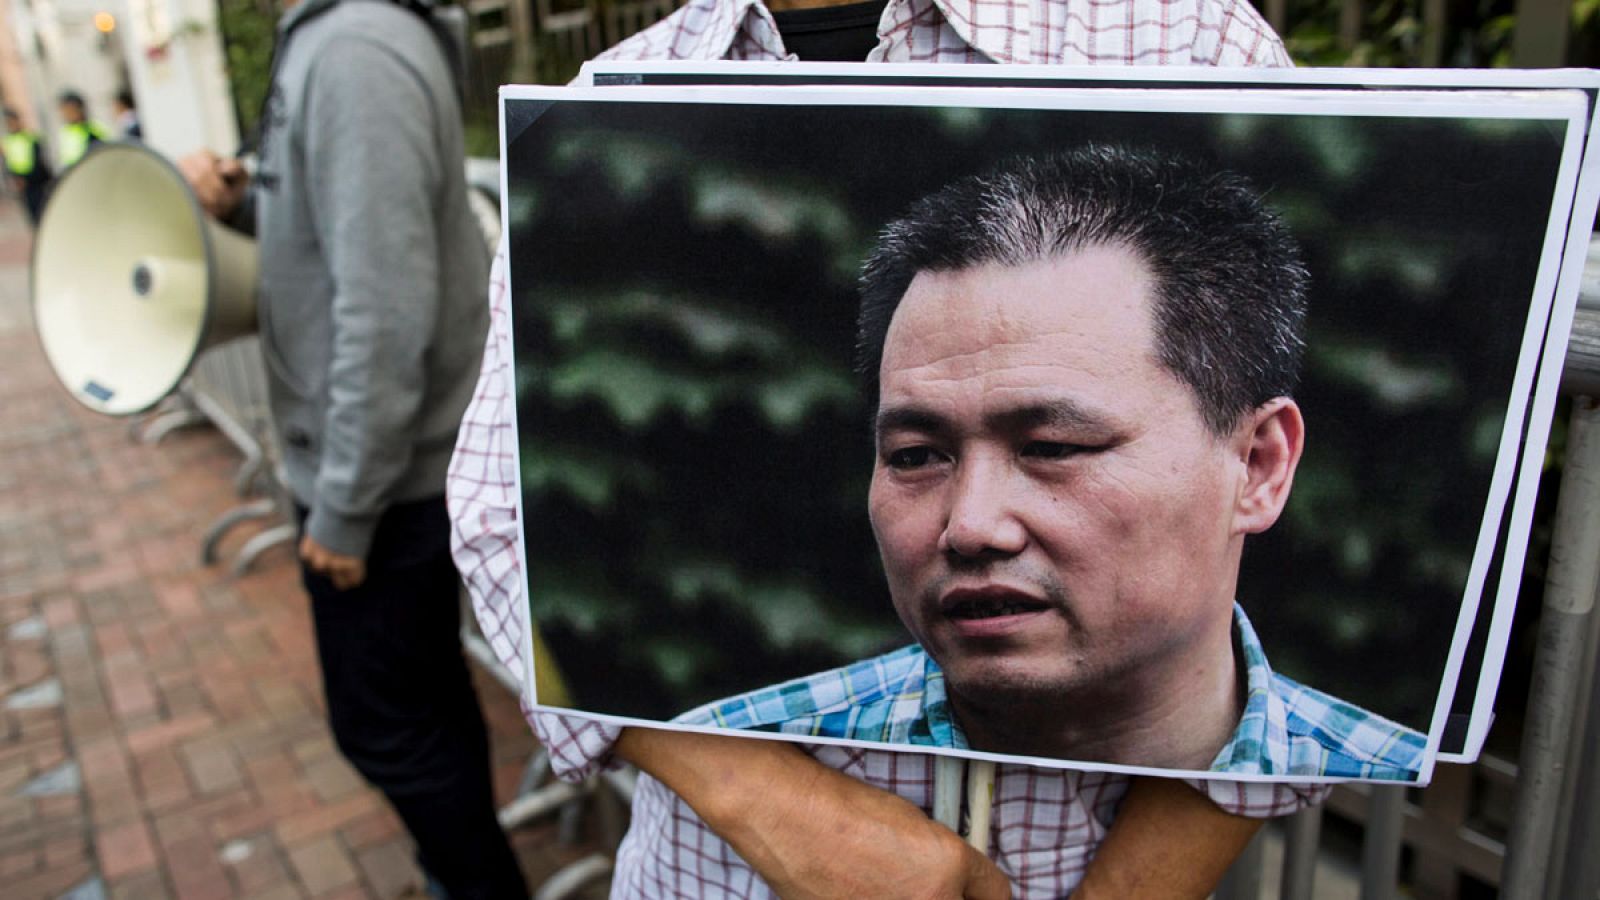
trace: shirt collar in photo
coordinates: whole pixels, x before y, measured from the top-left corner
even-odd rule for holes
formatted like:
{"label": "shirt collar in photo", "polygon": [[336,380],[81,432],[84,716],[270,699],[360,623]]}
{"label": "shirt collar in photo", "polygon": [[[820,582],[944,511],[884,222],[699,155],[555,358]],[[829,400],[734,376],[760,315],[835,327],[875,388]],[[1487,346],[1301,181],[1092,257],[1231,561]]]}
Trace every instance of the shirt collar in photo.
{"label": "shirt collar in photo", "polygon": [[[1426,736],[1273,672],[1247,615],[1234,605],[1235,647],[1243,669],[1246,693],[1243,714],[1230,740],[1216,756],[1209,770],[1262,775],[1316,775],[1328,777],[1414,780],[1425,756]],[[951,708],[942,671],[920,646],[913,645],[867,660],[703,706],[679,717],[675,722],[906,745],[969,748]]]}
{"label": "shirt collar in photo", "polygon": [[1232,739],[1222,748],[1211,765],[1210,770],[1255,774],[1315,774],[1332,777],[1414,780],[1426,755],[1427,736],[1376,714],[1299,683],[1270,669],[1261,643],[1242,607],[1234,606],[1236,648],[1245,669],[1246,698],[1241,719]]}

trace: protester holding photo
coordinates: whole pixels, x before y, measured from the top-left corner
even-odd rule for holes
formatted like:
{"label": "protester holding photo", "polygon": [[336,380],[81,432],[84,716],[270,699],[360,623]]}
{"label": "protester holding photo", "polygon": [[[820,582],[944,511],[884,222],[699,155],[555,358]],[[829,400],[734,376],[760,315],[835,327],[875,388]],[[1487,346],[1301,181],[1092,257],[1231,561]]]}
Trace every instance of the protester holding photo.
{"label": "protester holding photo", "polygon": [[[529,717],[563,777],[581,780],[620,755],[646,771],[635,797],[633,827],[618,860],[615,889],[622,896],[896,896],[1048,897],[1065,895],[1118,897],[1205,896],[1265,817],[1287,814],[1323,797],[1322,788],[1273,784],[1195,783],[1210,801],[1179,783],[1121,776],[1002,765],[996,784],[994,866],[925,816],[932,806],[932,758],[925,755],[827,746],[797,747],[728,737],[609,726],[575,717],[538,712]],[[605,54],[616,59],[789,59],[826,60],[906,61],[1084,64],[1289,65],[1282,44],[1243,0],[1128,0],[1080,5],[1058,0],[1011,3],[906,0],[839,6],[810,2],[763,5],[755,0],[693,0],[675,14]],[[458,565],[468,581],[482,628],[504,664],[520,673],[526,609],[518,547],[517,495],[506,248],[502,245],[490,283],[491,329],[478,388],[463,424],[449,483]]]}

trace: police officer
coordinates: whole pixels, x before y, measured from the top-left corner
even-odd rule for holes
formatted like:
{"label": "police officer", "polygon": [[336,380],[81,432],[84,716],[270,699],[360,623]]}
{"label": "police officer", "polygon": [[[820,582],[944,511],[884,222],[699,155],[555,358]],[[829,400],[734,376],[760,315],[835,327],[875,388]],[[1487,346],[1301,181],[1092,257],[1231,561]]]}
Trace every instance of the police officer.
{"label": "police officer", "polygon": [[89,120],[86,115],[86,104],[81,94],[69,90],[61,94],[58,100],[59,112],[64,123],[59,131],[58,144],[59,162],[63,170],[78,162],[94,144],[108,140],[108,134],[104,126]]}
{"label": "police officer", "polygon": [[37,133],[24,127],[19,114],[13,109],[7,108],[3,111],[6,133],[0,141],[0,152],[3,152],[9,185],[23,200],[31,221],[37,225],[46,198],[51,172],[45,161],[40,139]]}

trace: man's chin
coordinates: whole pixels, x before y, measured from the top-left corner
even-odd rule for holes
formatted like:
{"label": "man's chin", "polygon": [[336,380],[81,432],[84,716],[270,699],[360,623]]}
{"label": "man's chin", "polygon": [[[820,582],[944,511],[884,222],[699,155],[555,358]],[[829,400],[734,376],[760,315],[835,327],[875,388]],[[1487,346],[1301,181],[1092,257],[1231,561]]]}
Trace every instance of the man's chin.
{"label": "man's chin", "polygon": [[1013,665],[990,659],[974,665],[944,669],[948,692],[962,705],[988,711],[1004,712],[1008,709],[1025,709],[1044,704],[1057,706],[1070,703],[1088,690],[1086,679],[1079,673],[1047,670],[1037,666]]}

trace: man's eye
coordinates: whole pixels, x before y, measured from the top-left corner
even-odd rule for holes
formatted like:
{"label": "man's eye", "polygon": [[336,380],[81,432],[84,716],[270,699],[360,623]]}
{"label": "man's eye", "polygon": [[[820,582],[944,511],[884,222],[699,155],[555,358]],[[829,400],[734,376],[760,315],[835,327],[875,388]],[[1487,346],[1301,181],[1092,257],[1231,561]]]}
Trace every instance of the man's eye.
{"label": "man's eye", "polygon": [[918,468],[928,465],[936,460],[936,453],[932,448],[924,446],[917,446],[894,450],[887,455],[887,465],[896,469],[911,469]]}
{"label": "man's eye", "polygon": [[1062,442],[1046,441],[1030,441],[1022,449],[1022,456],[1041,459],[1060,459],[1086,452],[1090,449],[1081,445]]}

